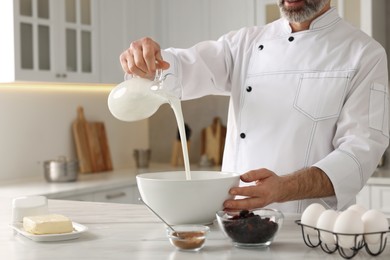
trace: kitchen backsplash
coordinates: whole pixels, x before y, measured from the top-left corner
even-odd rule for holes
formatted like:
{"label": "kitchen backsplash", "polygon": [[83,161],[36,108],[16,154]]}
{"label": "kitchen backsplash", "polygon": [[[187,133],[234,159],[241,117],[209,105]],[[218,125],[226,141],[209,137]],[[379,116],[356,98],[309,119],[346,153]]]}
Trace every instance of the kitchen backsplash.
{"label": "kitchen backsplash", "polygon": [[[190,161],[193,165],[199,163],[201,154],[201,133],[203,129],[211,125],[215,117],[219,117],[221,119],[221,123],[226,126],[229,103],[229,96],[206,96],[206,97],[182,102],[182,107],[184,120],[191,130],[189,153]],[[149,136],[152,161],[163,163],[171,162],[174,141],[177,137],[177,124],[172,110],[169,105],[165,104],[150,118],[149,125]]]}
{"label": "kitchen backsplash", "polygon": [[76,116],[76,110],[78,106],[83,106],[86,119],[90,121],[101,121],[105,123],[114,169],[119,169],[134,166],[133,150],[139,148],[143,149],[149,147],[148,130],[148,120],[128,123],[117,120],[110,113],[107,106],[107,97],[111,88],[110,86],[47,85],[47,83],[43,86],[25,84],[0,85],[0,181],[21,178],[43,175],[43,161],[57,158],[62,155],[72,158],[76,158],[76,151],[73,139],[72,128],[72,123]]}

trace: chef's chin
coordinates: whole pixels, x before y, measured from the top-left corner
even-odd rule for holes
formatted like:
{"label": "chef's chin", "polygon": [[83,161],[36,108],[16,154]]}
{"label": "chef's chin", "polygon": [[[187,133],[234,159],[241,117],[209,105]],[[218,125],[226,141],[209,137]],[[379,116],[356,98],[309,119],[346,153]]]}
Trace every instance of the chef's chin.
{"label": "chef's chin", "polygon": [[304,0],[304,4],[302,6],[298,7],[290,7],[285,5],[286,0],[277,0],[278,5],[280,9],[281,16],[288,20],[290,22],[297,23],[301,23],[310,20],[316,16],[325,6],[329,1],[330,0]]}

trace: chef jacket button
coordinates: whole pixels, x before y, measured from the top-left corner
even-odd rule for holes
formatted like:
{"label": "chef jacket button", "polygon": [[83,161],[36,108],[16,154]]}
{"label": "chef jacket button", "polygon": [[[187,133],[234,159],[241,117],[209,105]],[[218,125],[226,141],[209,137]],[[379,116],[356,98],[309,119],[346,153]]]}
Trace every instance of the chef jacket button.
{"label": "chef jacket button", "polygon": [[247,86],[246,90],[247,92],[251,92],[252,91],[252,87],[251,86]]}
{"label": "chef jacket button", "polygon": [[290,42],[294,41],[294,37],[290,36],[288,39],[289,42],[290,40]]}
{"label": "chef jacket button", "polygon": [[241,133],[240,136],[243,140],[246,136],[246,134],[245,133]]}
{"label": "chef jacket button", "polygon": [[263,50],[264,46],[263,45],[259,45],[258,48],[258,50]]}

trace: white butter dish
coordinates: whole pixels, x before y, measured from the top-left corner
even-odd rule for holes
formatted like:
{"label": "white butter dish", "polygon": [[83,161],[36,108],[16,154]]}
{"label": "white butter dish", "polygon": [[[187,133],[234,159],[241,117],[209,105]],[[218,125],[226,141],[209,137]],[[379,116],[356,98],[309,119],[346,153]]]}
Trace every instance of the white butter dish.
{"label": "white butter dish", "polygon": [[23,217],[28,216],[43,215],[48,214],[48,205],[47,198],[44,196],[26,196],[24,197],[19,197],[14,199],[12,203],[12,215],[13,221],[14,223],[23,221]]}
{"label": "white butter dish", "polygon": [[82,233],[86,232],[88,229],[87,227],[78,223],[74,222],[72,222],[73,227],[73,231],[69,233],[59,234],[50,234],[38,235],[32,234],[24,230],[23,225],[22,223],[15,223],[10,225],[16,232],[25,237],[34,241],[39,242],[47,242],[62,241],[76,239],[80,237]]}

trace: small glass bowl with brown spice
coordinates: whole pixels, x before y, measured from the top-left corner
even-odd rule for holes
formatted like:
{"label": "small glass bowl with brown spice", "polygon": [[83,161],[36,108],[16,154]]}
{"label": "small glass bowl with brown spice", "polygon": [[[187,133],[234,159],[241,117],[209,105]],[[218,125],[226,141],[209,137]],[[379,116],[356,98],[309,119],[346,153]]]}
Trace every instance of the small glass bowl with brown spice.
{"label": "small glass bowl with brown spice", "polygon": [[166,229],[169,240],[171,244],[180,250],[187,251],[199,251],[204,245],[206,241],[206,238],[211,229],[207,226],[199,225],[177,225],[173,227],[175,231],[174,231],[169,228]]}

